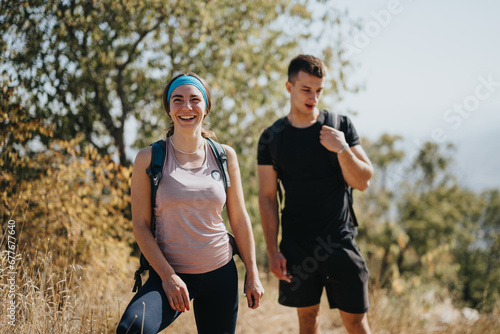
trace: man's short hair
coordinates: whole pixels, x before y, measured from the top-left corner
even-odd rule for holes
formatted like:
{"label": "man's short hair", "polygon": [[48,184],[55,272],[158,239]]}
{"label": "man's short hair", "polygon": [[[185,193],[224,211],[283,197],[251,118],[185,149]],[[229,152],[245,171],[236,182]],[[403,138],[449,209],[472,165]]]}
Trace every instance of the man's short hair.
{"label": "man's short hair", "polygon": [[315,76],[319,78],[322,78],[326,76],[326,67],[324,63],[319,59],[313,56],[309,55],[305,55],[301,54],[292,59],[289,65],[288,72],[288,81],[293,83],[297,76],[300,71],[303,71],[307,73]]}

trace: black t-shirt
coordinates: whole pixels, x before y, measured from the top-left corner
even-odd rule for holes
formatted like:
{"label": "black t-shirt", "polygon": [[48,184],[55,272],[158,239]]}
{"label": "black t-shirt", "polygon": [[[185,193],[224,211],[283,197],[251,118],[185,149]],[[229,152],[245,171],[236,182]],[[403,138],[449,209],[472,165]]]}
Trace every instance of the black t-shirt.
{"label": "black t-shirt", "polygon": [[[293,127],[285,116],[281,124],[281,139],[275,133],[276,129],[268,128],[261,135],[258,148],[258,165],[273,165],[273,161],[270,148],[271,143],[275,140],[281,140],[277,156],[278,176],[281,180],[285,191],[285,204],[282,214],[282,248],[288,243],[292,245],[297,242],[315,243],[318,237],[331,236],[331,240],[338,241],[358,233],[350,220],[348,212],[348,205],[340,167],[335,154],[327,150],[319,141],[321,127],[325,122],[326,112],[321,111],[316,123],[306,128],[299,128]],[[355,129],[349,118],[345,116],[340,116],[340,130],[344,132],[347,143],[352,147],[360,144],[359,138]]]}

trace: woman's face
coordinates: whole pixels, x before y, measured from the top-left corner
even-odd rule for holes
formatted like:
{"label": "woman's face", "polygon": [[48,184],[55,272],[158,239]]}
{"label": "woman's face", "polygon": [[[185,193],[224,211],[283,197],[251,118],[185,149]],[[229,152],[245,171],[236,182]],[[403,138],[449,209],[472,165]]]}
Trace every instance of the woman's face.
{"label": "woman's face", "polygon": [[195,130],[201,127],[203,120],[206,115],[206,104],[203,95],[198,88],[192,85],[181,85],[173,90],[171,94],[169,103],[170,111],[170,117],[172,118],[176,130]]}

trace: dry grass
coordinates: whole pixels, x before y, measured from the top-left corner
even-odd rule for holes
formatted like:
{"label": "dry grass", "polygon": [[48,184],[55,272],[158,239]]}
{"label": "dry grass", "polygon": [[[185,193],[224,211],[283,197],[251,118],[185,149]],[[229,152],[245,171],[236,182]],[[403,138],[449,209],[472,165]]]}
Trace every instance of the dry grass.
{"label": "dry grass", "polygon": [[[16,275],[12,275],[9,270],[7,252],[3,251],[0,257],[0,299],[2,306],[0,310],[0,333],[112,333],[118,316],[118,296],[125,295],[121,282],[128,280],[129,274],[110,266],[102,259],[95,259],[93,268],[86,268],[74,263],[56,264],[63,257],[54,255],[51,250],[41,252],[33,252],[31,256],[25,256],[26,252],[19,252],[16,258]],[[8,324],[12,319],[8,317],[7,307],[12,299],[16,304],[14,326]],[[14,277],[15,296],[13,300],[9,294],[12,283]],[[127,265],[128,271],[133,270],[131,266]],[[5,249],[2,243],[1,249]]]}
{"label": "dry grass", "polygon": [[[132,284],[132,274],[136,264],[128,264],[124,271],[111,267],[101,259],[96,259],[94,268],[83,268],[74,264],[69,264],[61,271],[54,266],[53,255],[49,251],[30,259],[19,259],[18,267],[22,269],[17,278],[16,300],[17,304],[15,327],[9,326],[6,311],[6,306],[1,309],[0,318],[1,333],[113,333],[121,314],[133,295],[130,291]],[[401,295],[393,295],[379,289],[372,289],[369,318],[373,333],[489,333],[500,332],[500,308],[491,314],[481,315],[477,321],[467,321],[460,316],[451,323],[446,323],[443,316],[449,313],[456,315],[458,311],[431,292],[409,291]],[[277,305],[277,280],[264,274],[262,278],[266,291],[261,307],[256,310],[247,309],[244,298],[241,294],[238,319],[237,332],[246,334],[259,333],[297,333],[297,319],[295,309]],[[345,333],[338,312],[334,310],[330,310],[324,297],[321,309],[321,333],[328,334]],[[186,312],[162,333],[196,333],[193,312]],[[1,276],[0,295],[3,305],[7,303],[8,286],[6,272],[2,271]],[[6,268],[6,257],[4,252],[1,259],[2,270]]]}

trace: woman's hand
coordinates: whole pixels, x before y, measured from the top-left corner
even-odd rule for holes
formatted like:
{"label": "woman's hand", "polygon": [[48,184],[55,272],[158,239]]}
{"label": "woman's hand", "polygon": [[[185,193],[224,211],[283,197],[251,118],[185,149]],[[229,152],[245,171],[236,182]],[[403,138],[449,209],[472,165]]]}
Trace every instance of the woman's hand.
{"label": "woman's hand", "polygon": [[174,310],[181,312],[188,311],[190,310],[190,304],[189,293],[186,285],[178,275],[174,274],[162,281],[162,286],[166,295],[171,308]]}
{"label": "woman's hand", "polygon": [[248,303],[248,307],[252,309],[256,309],[260,305],[260,301],[264,293],[264,289],[258,276],[250,276],[246,278],[244,290]]}

